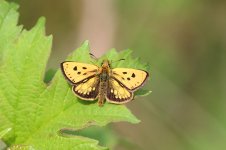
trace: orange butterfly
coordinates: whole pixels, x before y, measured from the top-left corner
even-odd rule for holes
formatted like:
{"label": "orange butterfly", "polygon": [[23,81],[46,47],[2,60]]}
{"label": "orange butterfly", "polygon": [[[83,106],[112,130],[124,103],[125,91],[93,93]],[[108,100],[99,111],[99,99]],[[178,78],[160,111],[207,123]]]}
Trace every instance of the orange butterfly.
{"label": "orange butterfly", "polygon": [[103,105],[105,98],[108,102],[118,104],[123,104],[128,102],[132,100],[134,96],[134,92],[138,89],[144,84],[147,79],[149,75],[147,71],[135,69],[125,68],[117,68],[111,69],[110,64],[108,60],[103,60],[101,67],[90,64],[76,62],[68,61],[61,63],[61,68],[63,73],[65,77],[72,85],[72,90],[80,99],[92,101],[98,98],[98,102],[99,106]]}

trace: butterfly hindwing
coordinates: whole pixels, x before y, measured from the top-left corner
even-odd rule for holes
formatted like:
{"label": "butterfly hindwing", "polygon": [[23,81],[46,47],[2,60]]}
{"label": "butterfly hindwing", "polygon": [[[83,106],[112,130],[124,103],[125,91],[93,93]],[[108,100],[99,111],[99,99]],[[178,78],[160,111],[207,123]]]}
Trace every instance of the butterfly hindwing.
{"label": "butterfly hindwing", "polygon": [[94,77],[93,77],[86,79],[79,83],[75,85],[74,85],[72,89],[75,94],[80,98],[84,100],[95,100],[97,97],[99,93],[99,78],[100,77],[96,76]]}
{"label": "butterfly hindwing", "polygon": [[122,85],[117,81],[115,79],[111,78],[110,77],[108,84],[107,92],[106,96],[106,100],[111,103],[120,104],[127,103],[127,102],[132,100],[133,98],[133,93],[129,91]]}
{"label": "butterfly hindwing", "polygon": [[94,65],[90,64],[74,62],[66,61],[62,63],[61,64],[61,69],[63,73],[66,78],[66,79],[70,81],[70,83],[75,84],[80,82],[92,76],[96,76],[95,75],[98,70],[98,67]]}
{"label": "butterfly hindwing", "polygon": [[148,72],[141,70],[125,68],[114,68],[116,69],[112,69],[112,77],[114,78],[125,86],[128,90],[133,91],[137,90],[140,87],[144,84],[148,77],[149,76]]}

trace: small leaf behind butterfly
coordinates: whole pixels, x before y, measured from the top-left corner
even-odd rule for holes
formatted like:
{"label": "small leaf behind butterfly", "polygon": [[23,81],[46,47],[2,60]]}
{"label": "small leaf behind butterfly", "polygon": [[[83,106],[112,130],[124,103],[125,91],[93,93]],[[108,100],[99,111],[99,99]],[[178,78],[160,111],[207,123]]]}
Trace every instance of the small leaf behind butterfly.
{"label": "small leaf behind butterfly", "polygon": [[141,96],[147,96],[152,93],[152,91],[145,89],[140,89],[134,92],[136,98],[138,95],[138,97]]}

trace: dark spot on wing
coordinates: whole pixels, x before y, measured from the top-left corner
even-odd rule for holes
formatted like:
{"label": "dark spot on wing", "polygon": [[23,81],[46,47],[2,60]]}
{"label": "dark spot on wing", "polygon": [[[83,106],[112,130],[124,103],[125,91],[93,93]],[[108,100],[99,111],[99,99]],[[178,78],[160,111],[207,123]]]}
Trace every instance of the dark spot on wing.
{"label": "dark spot on wing", "polygon": [[122,80],[125,80],[124,76],[123,78],[122,76]]}
{"label": "dark spot on wing", "polygon": [[130,80],[130,78],[127,78],[127,80]]}
{"label": "dark spot on wing", "polygon": [[83,75],[87,75],[87,73],[83,73]]}
{"label": "dark spot on wing", "polygon": [[77,72],[77,74],[81,74],[81,72]]}
{"label": "dark spot on wing", "polygon": [[135,78],[135,74],[133,73],[131,77]]}
{"label": "dark spot on wing", "polygon": [[123,72],[123,74],[127,74],[127,72]]}
{"label": "dark spot on wing", "polygon": [[84,69],[88,69],[86,67],[82,67]]}
{"label": "dark spot on wing", "polygon": [[77,66],[76,66],[72,69],[75,71],[77,71]]}

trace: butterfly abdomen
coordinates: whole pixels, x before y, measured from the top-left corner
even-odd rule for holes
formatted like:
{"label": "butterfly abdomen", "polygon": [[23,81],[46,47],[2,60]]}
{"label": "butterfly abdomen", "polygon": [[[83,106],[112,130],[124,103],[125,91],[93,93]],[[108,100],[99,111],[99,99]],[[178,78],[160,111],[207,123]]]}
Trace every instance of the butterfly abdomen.
{"label": "butterfly abdomen", "polygon": [[98,102],[99,106],[102,106],[104,102],[105,97],[107,88],[107,82],[100,82],[99,91],[99,97]]}
{"label": "butterfly abdomen", "polygon": [[108,75],[106,71],[104,71],[100,74],[100,78],[99,93],[99,97],[98,102],[99,106],[102,106],[104,102],[105,96],[107,91],[108,81],[109,76]]}

